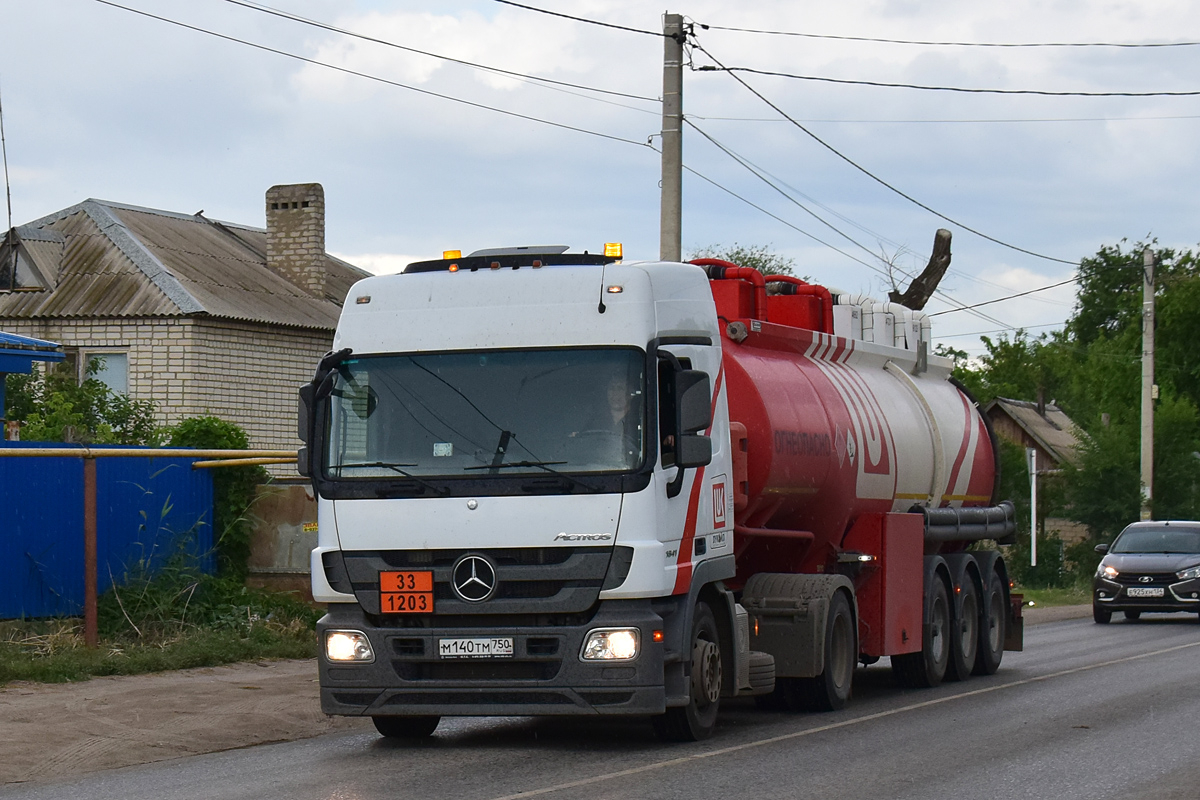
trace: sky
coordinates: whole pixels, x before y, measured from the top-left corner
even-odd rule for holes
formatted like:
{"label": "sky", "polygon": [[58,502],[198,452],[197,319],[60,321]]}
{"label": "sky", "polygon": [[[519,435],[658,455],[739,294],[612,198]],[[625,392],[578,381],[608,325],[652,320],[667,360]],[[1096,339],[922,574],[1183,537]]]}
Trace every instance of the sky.
{"label": "sky", "polygon": [[[843,0],[839,3],[691,0],[671,7],[632,0],[529,0],[523,4],[588,20],[571,19],[492,0],[188,0],[35,0],[0,2],[0,91],[12,224],[21,225],[91,197],[263,227],[265,190],[272,185],[316,181],[326,189],[326,249],[372,272],[390,272],[447,250],[556,243],[594,252],[606,242],[623,242],[626,261],[658,259],[663,11],[681,14],[692,25],[684,74],[683,250],[759,245],[794,261],[795,273],[836,289],[882,297],[925,267],[938,227],[953,232],[951,268],[929,306],[935,341],[979,355],[981,333],[997,339],[1020,327],[1035,335],[1060,328],[1072,311],[1074,264],[1105,246],[1156,240],[1161,247],[1194,248],[1198,244],[1200,96],[1165,95],[1200,91],[1200,5],[1184,0],[1015,0],[1001,4],[911,0]],[[986,47],[979,44],[1171,44],[1158,47]],[[1132,93],[1156,96],[1057,96],[1027,92]],[[1066,281],[1059,287],[998,302],[991,301]],[[941,87],[936,91],[844,81]]]}

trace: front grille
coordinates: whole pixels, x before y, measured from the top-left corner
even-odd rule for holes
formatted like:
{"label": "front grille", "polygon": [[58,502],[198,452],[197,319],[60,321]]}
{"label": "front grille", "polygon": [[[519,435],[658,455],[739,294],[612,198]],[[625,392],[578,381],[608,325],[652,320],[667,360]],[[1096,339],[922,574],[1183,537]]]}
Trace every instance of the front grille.
{"label": "front grille", "polygon": [[[1123,585],[1130,586],[1166,586],[1179,580],[1173,571],[1172,573],[1154,573],[1144,574],[1122,573],[1115,577],[1115,581]],[[1141,580],[1144,577],[1149,577],[1152,581],[1146,582]]]}
{"label": "front grille", "polygon": [[[370,614],[380,614],[379,572],[395,570],[428,570],[433,572],[434,616],[457,615],[579,614],[593,608],[606,577],[613,551],[611,547],[583,547],[425,550],[345,551],[342,555],[346,573],[361,607]],[[468,552],[484,555],[495,565],[497,585],[494,595],[482,603],[468,603],[458,599],[451,587],[453,565]],[[402,619],[421,615],[389,615],[387,619],[397,619],[400,626],[407,625]]]}

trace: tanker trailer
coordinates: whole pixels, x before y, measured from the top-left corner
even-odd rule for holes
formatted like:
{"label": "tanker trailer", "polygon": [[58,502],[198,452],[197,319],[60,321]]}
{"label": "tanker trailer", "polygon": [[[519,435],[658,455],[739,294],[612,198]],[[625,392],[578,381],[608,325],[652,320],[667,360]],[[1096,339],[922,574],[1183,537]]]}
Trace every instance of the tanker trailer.
{"label": "tanker trailer", "polygon": [[928,355],[928,324],[907,325],[907,340],[888,338],[889,347],[854,336],[867,325],[838,329],[837,300],[827,289],[788,277],[764,278],[756,271],[712,259],[693,261],[707,270],[723,330],[723,363],[733,444],[733,500],[737,576],[728,583],[750,614],[751,646],[775,657],[776,687],[770,703],[829,711],[845,705],[856,660],[868,664],[888,655],[899,683],[920,688],[997,671],[1004,650],[1021,648],[1020,598],[1011,597],[1004,559],[994,550],[967,550],[981,539],[1010,543],[1015,531],[1012,502],[997,502],[998,450],[993,431],[969,393],[951,377],[949,361]]}
{"label": "tanker trailer", "polygon": [[967,550],[973,542],[1012,536],[1012,506],[995,502],[996,446],[974,402],[950,381],[950,362],[928,354],[928,325],[910,311],[722,262],[621,264],[619,255],[571,254],[559,248],[503,248],[411,264],[401,274],[369,277],[350,288],[330,351],[301,393],[299,469],[311,478],[318,501],[318,542],[311,559],[313,598],[328,608],[317,626],[322,710],[330,714],[370,716],[383,736],[407,738],[431,735],[442,716],[642,715],[667,739],[696,740],[712,734],[722,698],[744,695],[787,708],[837,709],[848,700],[855,665],[888,656],[901,684],[923,686],[997,669],[1004,647],[1020,647],[1019,614],[999,552]]}

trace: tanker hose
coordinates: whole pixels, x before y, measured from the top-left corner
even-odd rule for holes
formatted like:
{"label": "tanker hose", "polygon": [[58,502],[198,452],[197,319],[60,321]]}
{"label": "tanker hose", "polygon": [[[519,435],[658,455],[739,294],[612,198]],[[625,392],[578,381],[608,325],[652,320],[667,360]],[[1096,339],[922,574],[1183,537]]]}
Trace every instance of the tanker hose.
{"label": "tanker hose", "polygon": [[994,506],[978,508],[928,508],[915,506],[910,509],[910,513],[923,513],[925,520],[925,541],[930,542],[956,542],[992,539],[1001,544],[1011,544],[1015,542],[1016,525],[1014,504],[1008,499]]}
{"label": "tanker hose", "polygon": [[766,283],[762,274],[754,268],[740,266],[733,263],[719,259],[707,258],[699,258],[688,262],[694,265],[704,267],[710,280],[721,280],[732,279],[749,281],[754,287],[754,319],[766,321],[767,300]]}
{"label": "tanker hose", "polygon": [[812,296],[817,298],[822,308],[822,319],[821,332],[833,335],[833,300],[832,295],[826,287],[809,283],[793,276],[771,275],[765,278],[766,284],[776,284],[779,288],[779,294]]}

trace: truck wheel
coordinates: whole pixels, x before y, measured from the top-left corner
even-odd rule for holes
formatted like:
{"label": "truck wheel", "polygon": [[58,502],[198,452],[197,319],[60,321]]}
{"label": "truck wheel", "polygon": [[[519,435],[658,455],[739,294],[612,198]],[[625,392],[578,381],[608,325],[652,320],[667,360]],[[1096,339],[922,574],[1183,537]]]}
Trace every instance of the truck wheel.
{"label": "truck wheel", "polygon": [[923,646],[920,652],[892,656],[893,673],[900,685],[911,688],[930,688],[940,684],[945,675],[950,657],[950,627],[951,617],[946,586],[940,577],[935,576],[927,590],[926,600],[929,611],[929,622],[923,626],[922,636]]}
{"label": "truck wheel", "polygon": [[440,716],[431,715],[429,716],[373,716],[372,721],[379,733],[384,737],[402,739],[415,739],[426,738],[432,735],[440,721]]}
{"label": "truck wheel", "polygon": [[1108,609],[1103,609],[1093,604],[1093,618],[1095,623],[1100,624],[1107,624],[1111,622],[1112,612]]}
{"label": "truck wheel", "polygon": [[965,575],[961,589],[960,610],[959,618],[954,621],[951,627],[950,646],[951,655],[946,674],[946,679],[954,681],[966,680],[972,673],[975,666],[980,643],[980,619],[978,590],[971,575]]}
{"label": "truck wheel", "polygon": [[816,677],[797,679],[797,685],[800,704],[804,710],[823,712],[839,710],[845,706],[851,694],[853,676],[858,657],[858,652],[853,614],[845,594],[839,591],[831,599],[826,625],[823,672]]}
{"label": "truck wheel", "polygon": [[698,741],[708,738],[715,728],[723,679],[722,658],[715,619],[708,605],[700,601],[696,606],[693,617],[690,692],[689,703],[685,706],[668,708],[664,714],[652,718],[654,729],[660,738],[667,741]]}
{"label": "truck wheel", "polygon": [[1009,612],[1004,584],[999,573],[994,570],[989,575],[982,600],[982,624],[979,630],[979,645],[973,673],[977,675],[992,675],[999,669],[1004,650]]}

